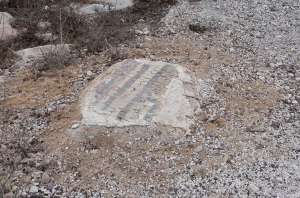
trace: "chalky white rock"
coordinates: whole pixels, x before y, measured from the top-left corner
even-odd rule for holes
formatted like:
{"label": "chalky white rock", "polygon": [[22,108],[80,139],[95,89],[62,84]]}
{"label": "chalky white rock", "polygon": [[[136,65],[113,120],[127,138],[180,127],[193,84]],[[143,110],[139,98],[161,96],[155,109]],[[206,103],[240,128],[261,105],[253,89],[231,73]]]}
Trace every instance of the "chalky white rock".
{"label": "chalky white rock", "polygon": [[182,66],[163,62],[156,62],[138,59],[139,60],[125,60],[110,67],[107,71],[96,78],[92,83],[84,92],[81,105],[81,109],[83,118],[83,124],[88,125],[113,126],[118,127],[137,125],[143,126],[155,123],[189,130],[190,125],[194,123],[194,113],[199,107],[197,100],[197,81],[195,77],[192,73]]}

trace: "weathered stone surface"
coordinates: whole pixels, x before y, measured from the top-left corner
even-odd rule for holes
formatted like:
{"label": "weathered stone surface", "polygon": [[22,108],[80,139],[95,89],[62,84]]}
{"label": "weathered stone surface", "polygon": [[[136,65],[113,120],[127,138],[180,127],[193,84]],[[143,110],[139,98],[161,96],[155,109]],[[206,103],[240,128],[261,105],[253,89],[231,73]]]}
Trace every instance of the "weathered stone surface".
{"label": "weathered stone surface", "polygon": [[122,126],[139,125],[159,124],[182,128],[188,131],[190,126],[194,122],[193,118],[195,110],[199,109],[199,105],[196,100],[197,96],[196,91],[196,80],[192,73],[182,66],[161,62],[153,62],[145,60],[125,60],[122,62],[114,65],[105,72],[96,78],[88,88],[84,92],[81,107],[83,118],[83,124],[88,125],[113,126],[122,127]]}
{"label": "weathered stone surface", "polygon": [[13,37],[17,35],[17,31],[13,28],[11,27],[10,23],[13,19],[13,17],[8,13],[4,12],[0,12],[0,30],[1,28],[0,35],[0,40],[5,40],[9,38],[9,37]]}
{"label": "weathered stone surface", "polygon": [[47,45],[24,49],[16,52],[16,56],[17,55],[22,58],[23,61],[28,62],[42,57],[45,56],[50,53],[65,53],[70,51],[70,48],[71,44],[61,44],[57,45]]}
{"label": "weathered stone surface", "polygon": [[61,44],[57,45],[48,45],[40,46],[32,48],[29,48],[17,51],[17,52],[14,53],[22,59],[16,63],[11,67],[14,68],[22,68],[22,67],[30,65],[32,61],[43,58],[43,57],[47,56],[47,54],[51,53],[60,54],[64,54],[70,52],[70,48],[71,44]]}
{"label": "weathered stone surface", "polygon": [[96,14],[100,12],[106,12],[110,10],[117,10],[126,8],[133,5],[133,4],[132,0],[102,0],[98,2],[100,3],[98,4],[86,4],[79,8],[79,14],[84,15],[92,15]]}
{"label": "weathered stone surface", "polygon": [[123,9],[133,5],[133,1],[131,0],[101,0],[104,2],[109,4],[115,8],[116,9]]}
{"label": "weathered stone surface", "polygon": [[102,4],[89,4],[91,5],[86,5],[82,7],[79,9],[79,13],[82,15],[92,15],[97,13],[102,12],[108,11],[108,7]]}

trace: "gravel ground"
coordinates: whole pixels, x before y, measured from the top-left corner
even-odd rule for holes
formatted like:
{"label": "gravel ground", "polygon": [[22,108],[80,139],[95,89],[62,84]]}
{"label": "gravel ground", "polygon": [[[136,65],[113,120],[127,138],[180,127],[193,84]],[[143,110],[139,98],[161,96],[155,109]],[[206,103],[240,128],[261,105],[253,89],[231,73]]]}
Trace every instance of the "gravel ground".
{"label": "gravel ground", "polygon": [[[47,90],[41,98],[35,97],[30,108],[17,107],[3,118],[11,133],[20,131],[31,136],[18,141],[26,145],[30,145],[27,155],[16,142],[11,145],[6,143],[5,138],[1,140],[1,152],[3,157],[0,174],[6,178],[1,180],[5,196],[14,195],[18,197],[40,196],[45,197],[214,197],[300,197],[300,159],[300,104],[300,2],[293,0],[282,1],[276,0],[246,1],[222,1],[203,0],[189,2],[183,1],[171,8],[158,27],[154,28],[141,19],[135,28],[139,30],[139,41],[135,48],[126,48],[132,58],[142,58],[172,62],[189,67],[199,78],[202,112],[195,118],[196,124],[190,133],[162,126],[151,128],[136,127],[118,128],[85,128],[77,124],[78,118],[76,108],[80,92],[88,82],[104,69],[95,66],[103,63],[94,56],[88,58],[92,64],[85,64],[60,72],[56,80],[64,84],[65,91],[56,92],[61,89],[57,82],[47,86],[47,77],[44,82],[40,80],[38,85]],[[19,87],[8,88],[8,96],[20,93]],[[9,171],[4,168],[13,162],[19,164]],[[44,101],[46,105],[41,105],[36,101]],[[73,129],[65,130],[71,126],[77,126]],[[13,138],[7,135],[6,139]],[[12,73],[11,78],[16,74]]]}
{"label": "gravel ground", "polygon": [[[225,158],[218,168],[212,169],[207,169],[208,176],[192,180],[189,176],[174,178],[174,182],[179,188],[178,195],[189,197],[202,195],[204,197],[221,197],[225,196],[242,197],[252,196],[267,197],[300,197],[299,180],[299,165],[300,99],[300,61],[299,57],[300,29],[300,3],[296,1],[203,1],[190,3],[184,2],[171,10],[164,20],[167,24],[165,32],[176,32],[177,38],[190,30],[186,27],[204,27],[209,33],[196,35],[209,42],[210,46],[217,46],[224,51],[235,55],[235,60],[232,64],[226,65],[220,64],[212,66],[211,78],[204,80],[214,85],[225,83],[222,79],[227,78],[225,85],[230,87],[235,96],[230,97],[228,91],[212,90],[211,97],[219,99],[220,103],[210,106],[210,110],[216,114],[224,114],[229,123],[227,130],[237,131],[238,135],[234,134],[228,137],[203,137],[204,141],[203,145],[208,149],[208,158],[222,154]],[[267,101],[272,96],[268,92],[272,90],[277,92],[273,105],[262,109],[252,98],[265,101],[265,106],[268,106]],[[235,104],[242,107],[243,111],[228,111],[231,102],[237,102],[237,98],[244,100],[244,105]],[[261,89],[260,93],[253,93],[252,83],[256,83]],[[204,184],[210,188],[200,188]],[[247,110],[249,114],[244,114]]]}

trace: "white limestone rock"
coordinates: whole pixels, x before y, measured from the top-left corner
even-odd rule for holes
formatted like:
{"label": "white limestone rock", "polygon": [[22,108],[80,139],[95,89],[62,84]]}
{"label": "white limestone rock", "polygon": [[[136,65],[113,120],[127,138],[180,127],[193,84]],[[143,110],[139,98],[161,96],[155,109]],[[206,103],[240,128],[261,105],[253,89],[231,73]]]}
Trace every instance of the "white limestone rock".
{"label": "white limestone rock", "polygon": [[13,18],[9,13],[5,12],[0,12],[0,25],[1,29],[0,34],[0,40],[7,40],[8,38],[15,37],[17,34],[17,30],[16,30],[9,24],[12,22]]}
{"label": "white limestone rock", "polygon": [[197,101],[196,85],[197,81],[192,73],[182,66],[161,62],[156,62],[145,60],[124,60],[123,62],[113,65],[105,72],[96,78],[84,92],[82,96],[81,104],[81,108],[83,119],[82,121],[84,125],[114,126],[118,127],[134,125],[148,125],[156,123],[181,128],[187,130],[194,122],[194,111],[200,107]]}

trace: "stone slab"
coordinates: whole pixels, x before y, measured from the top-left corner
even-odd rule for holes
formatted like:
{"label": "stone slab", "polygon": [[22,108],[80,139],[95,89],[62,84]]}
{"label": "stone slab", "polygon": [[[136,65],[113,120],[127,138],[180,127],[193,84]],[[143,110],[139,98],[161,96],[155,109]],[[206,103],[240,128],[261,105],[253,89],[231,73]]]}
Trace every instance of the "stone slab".
{"label": "stone slab", "polygon": [[188,131],[190,126],[193,122],[194,113],[199,107],[197,100],[197,95],[195,86],[196,80],[192,73],[182,66],[161,62],[156,62],[137,59],[139,60],[125,60],[110,67],[107,71],[96,78],[86,89],[83,93],[81,101],[81,110],[83,118],[82,123],[86,125],[114,126],[119,127],[134,125],[138,125],[143,126],[153,124],[159,124],[182,128]]}

